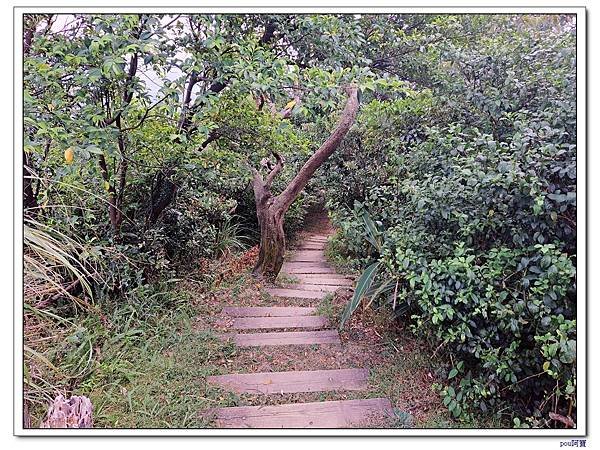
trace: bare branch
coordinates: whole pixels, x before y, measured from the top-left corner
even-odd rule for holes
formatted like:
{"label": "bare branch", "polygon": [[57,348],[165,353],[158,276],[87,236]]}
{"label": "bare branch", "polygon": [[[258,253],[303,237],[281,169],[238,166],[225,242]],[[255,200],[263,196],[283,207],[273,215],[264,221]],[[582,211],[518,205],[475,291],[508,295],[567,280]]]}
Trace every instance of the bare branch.
{"label": "bare branch", "polygon": [[183,129],[188,119],[187,115],[191,99],[192,91],[195,85],[199,80],[196,71],[192,71],[187,87],[184,97],[180,119],[178,127],[179,131]]}
{"label": "bare branch", "polygon": [[273,152],[273,156],[274,156],[276,160],[276,164],[271,170],[271,171],[267,176],[264,183],[266,189],[270,189],[273,181],[283,168],[285,162],[283,157],[276,152]]}
{"label": "bare branch", "polygon": [[575,423],[571,418],[572,417],[566,417],[556,413],[550,411],[549,415],[550,419],[561,422],[562,423],[568,428],[574,428],[576,424]]}
{"label": "bare branch", "polygon": [[358,89],[356,85],[350,85],[345,88],[348,95],[348,100],[338,122],[337,126],[329,137],[321,146],[306,162],[295,177],[281,194],[276,197],[274,204],[281,211],[285,212],[304,188],[313,174],[329,156],[333,153],[347,133],[354,122],[359,107],[358,94]]}
{"label": "bare branch", "polygon": [[121,132],[134,130],[140,127],[148,117],[148,114],[156,107],[166,99],[168,98],[168,95],[166,95],[149,107],[146,110],[142,117],[136,125],[122,129]]}

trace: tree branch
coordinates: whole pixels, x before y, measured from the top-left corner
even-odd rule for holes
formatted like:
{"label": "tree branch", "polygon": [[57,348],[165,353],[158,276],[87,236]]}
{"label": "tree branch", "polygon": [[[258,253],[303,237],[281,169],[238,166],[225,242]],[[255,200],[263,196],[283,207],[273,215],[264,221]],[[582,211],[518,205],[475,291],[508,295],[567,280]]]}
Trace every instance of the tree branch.
{"label": "tree branch", "polygon": [[136,125],[134,126],[129,127],[121,129],[121,132],[130,131],[139,128],[144,122],[148,117],[148,114],[156,107],[161,103],[168,98],[168,95],[166,95],[163,97],[158,101],[146,109],[146,110],[142,117]]}
{"label": "tree branch", "polygon": [[285,162],[283,157],[276,152],[273,152],[273,156],[275,157],[276,161],[275,165],[265,179],[264,184],[266,189],[270,189],[273,181],[283,168]]}
{"label": "tree branch", "polygon": [[187,114],[189,107],[190,102],[193,88],[199,80],[196,71],[192,71],[186,90],[182,107],[181,115],[180,120],[177,128],[181,131],[186,123],[187,121]]}
{"label": "tree branch", "polygon": [[221,130],[219,129],[214,129],[210,131],[208,136],[206,140],[202,142],[199,148],[198,147],[198,151],[203,151],[208,145],[214,141],[215,141],[221,137]]}
{"label": "tree branch", "polygon": [[125,88],[123,96],[124,107],[125,106],[129,105],[133,97],[134,92],[131,88],[131,84],[135,75],[137,71],[138,65],[138,54],[137,52],[132,55],[132,58],[130,62],[129,69],[125,83]]}
{"label": "tree branch", "polygon": [[274,36],[274,32],[276,31],[277,27],[276,23],[274,21],[270,21],[265,25],[265,29],[263,34],[260,40],[260,43],[264,45],[270,43]]}
{"label": "tree branch", "polygon": [[110,182],[110,177],[106,160],[104,154],[100,154],[98,158],[99,165],[101,170],[101,174],[103,179],[107,184],[108,188],[109,218],[112,225],[114,229],[116,229],[118,220],[117,218],[116,203],[116,199],[117,195],[116,191],[114,187]]}
{"label": "tree branch", "polygon": [[333,153],[347,133],[354,122],[359,107],[358,94],[358,89],[356,85],[350,85],[345,88],[348,95],[348,99],[337,125],[333,132],[329,137],[321,146],[305,163],[298,173],[281,194],[276,197],[274,204],[275,206],[285,212],[304,188],[313,174],[329,156]]}

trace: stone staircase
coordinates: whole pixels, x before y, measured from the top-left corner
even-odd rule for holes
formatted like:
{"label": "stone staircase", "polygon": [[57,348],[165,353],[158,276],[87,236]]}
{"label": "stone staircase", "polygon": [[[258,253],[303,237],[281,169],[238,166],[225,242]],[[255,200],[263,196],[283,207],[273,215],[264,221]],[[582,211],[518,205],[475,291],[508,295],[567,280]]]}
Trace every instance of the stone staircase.
{"label": "stone staircase", "polygon": [[[317,315],[316,305],[328,294],[341,288],[352,289],[353,281],[347,277],[338,274],[326,261],[324,250],[329,235],[322,233],[314,233],[305,236],[298,248],[290,252],[281,272],[287,278],[295,277],[299,282],[280,287],[265,288],[268,293],[277,298],[292,298],[306,301],[307,306],[281,307],[225,307],[222,312],[229,320],[231,332],[224,336],[233,340],[238,347],[251,347],[305,345],[318,346],[331,345],[342,346],[339,334],[326,317]],[[220,408],[213,412],[217,428],[335,428],[360,427],[372,421],[393,417],[393,409],[389,400],[382,398],[280,404],[269,406],[244,406]],[[239,373],[208,377],[207,382],[239,394],[279,395],[289,393],[345,391],[361,391],[367,389],[369,372],[368,368],[358,367],[330,370],[320,370],[317,366],[316,370],[277,372]]]}

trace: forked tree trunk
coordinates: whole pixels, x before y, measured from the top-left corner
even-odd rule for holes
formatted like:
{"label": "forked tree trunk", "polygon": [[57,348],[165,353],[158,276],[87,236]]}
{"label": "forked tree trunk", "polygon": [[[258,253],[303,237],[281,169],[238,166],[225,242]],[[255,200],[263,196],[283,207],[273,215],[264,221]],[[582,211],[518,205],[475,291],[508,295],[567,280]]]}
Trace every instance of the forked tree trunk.
{"label": "forked tree trunk", "polygon": [[264,180],[257,170],[253,169],[253,186],[256,204],[258,221],[260,226],[261,234],[259,257],[253,273],[256,277],[274,279],[280,271],[283,263],[286,246],[284,230],[284,215],[306,185],[314,173],[335,150],[347,133],[355,120],[359,105],[358,98],[358,90],[356,86],[352,85],[346,88],[348,99],[335,130],[321,146],[307,161],[281,194],[274,197],[271,192],[271,186],[274,179],[283,168],[284,161],[279,154],[273,153],[276,163],[269,167],[270,172]]}
{"label": "forked tree trunk", "polygon": [[260,248],[258,260],[254,270],[255,276],[270,278],[275,278],[281,269],[284,259],[284,255],[286,246],[285,235],[283,227],[284,223],[282,215],[272,208],[267,207],[261,210],[257,210],[257,214],[261,232]]}

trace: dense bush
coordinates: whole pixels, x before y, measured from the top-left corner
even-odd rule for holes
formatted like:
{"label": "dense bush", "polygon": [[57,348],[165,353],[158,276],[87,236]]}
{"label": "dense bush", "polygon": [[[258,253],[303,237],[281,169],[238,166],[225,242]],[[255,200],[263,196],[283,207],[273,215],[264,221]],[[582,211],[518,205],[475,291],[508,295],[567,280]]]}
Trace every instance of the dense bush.
{"label": "dense bush", "polygon": [[363,268],[369,266],[359,281],[359,288],[345,311],[345,320],[365,294],[393,307],[398,317],[410,323],[415,333],[425,336],[447,361],[447,382],[441,388],[444,402],[456,417],[467,418],[484,411],[515,419],[518,424],[525,416],[531,426],[549,425],[548,413],[556,408],[565,415],[573,415],[575,405],[576,290],[575,286],[576,214],[575,45],[570,30],[537,23],[518,31],[487,23],[496,32],[459,47],[449,44],[439,46],[432,52],[432,89],[381,100],[373,99],[363,108],[358,127],[332,164],[344,169],[329,172],[329,209],[340,230],[339,243]]}

